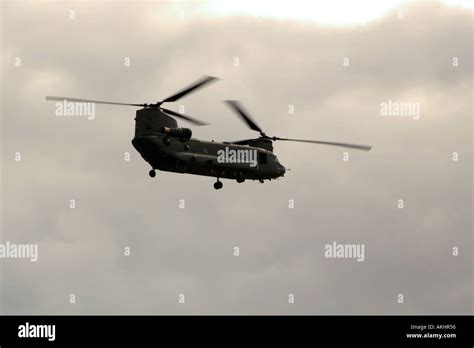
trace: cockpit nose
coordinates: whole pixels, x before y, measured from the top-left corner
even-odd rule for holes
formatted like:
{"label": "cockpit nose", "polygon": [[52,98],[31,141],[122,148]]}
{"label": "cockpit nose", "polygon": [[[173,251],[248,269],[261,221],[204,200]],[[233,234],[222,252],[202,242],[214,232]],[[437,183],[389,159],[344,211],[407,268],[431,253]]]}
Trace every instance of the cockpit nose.
{"label": "cockpit nose", "polygon": [[284,175],[286,171],[285,167],[283,165],[279,164],[278,167],[278,172],[280,176],[284,176]]}

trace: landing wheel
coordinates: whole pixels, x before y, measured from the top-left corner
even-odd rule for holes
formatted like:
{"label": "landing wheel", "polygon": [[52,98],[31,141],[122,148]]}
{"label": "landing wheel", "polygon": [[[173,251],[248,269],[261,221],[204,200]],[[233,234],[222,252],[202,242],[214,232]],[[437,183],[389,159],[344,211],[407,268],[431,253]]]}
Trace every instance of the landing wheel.
{"label": "landing wheel", "polygon": [[153,169],[149,171],[149,176],[153,178],[156,176],[156,173],[154,169]]}
{"label": "landing wheel", "polygon": [[214,188],[217,190],[221,189],[223,187],[223,183],[219,181],[218,181],[214,183]]}
{"label": "landing wheel", "polygon": [[245,180],[245,175],[242,173],[238,173],[236,178],[235,178],[238,183],[240,184],[244,182]]}
{"label": "landing wheel", "polygon": [[236,183],[241,183],[245,182],[245,177],[243,175],[239,175],[236,180],[238,182]]}
{"label": "landing wheel", "polygon": [[260,179],[259,182],[263,184],[264,182],[264,180]]}

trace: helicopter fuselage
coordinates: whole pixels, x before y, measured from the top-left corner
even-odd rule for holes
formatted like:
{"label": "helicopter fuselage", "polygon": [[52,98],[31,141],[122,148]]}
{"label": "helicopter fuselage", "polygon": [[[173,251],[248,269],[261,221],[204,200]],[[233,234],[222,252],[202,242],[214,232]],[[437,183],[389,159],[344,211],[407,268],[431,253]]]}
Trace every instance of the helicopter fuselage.
{"label": "helicopter fuselage", "polygon": [[371,146],[346,143],[286,138],[267,135],[253,119],[238,100],[228,100],[224,101],[231,109],[251,130],[259,133],[260,137],[232,142],[223,142],[205,141],[193,138],[191,129],[178,127],[176,119],[184,120],[198,126],[206,125],[207,123],[193,117],[162,107],[164,103],[175,102],[187,95],[218,79],[212,76],[204,76],[199,80],[163,100],[152,103],[124,103],[99,100],[53,96],[46,96],[46,100],[53,100],[66,104],[67,101],[85,103],[100,104],[134,106],[143,108],[136,111],[135,124],[135,136],[132,141],[133,146],[152,167],[149,173],[150,177],[156,177],[156,170],[206,176],[218,178],[213,187],[218,190],[224,186],[219,178],[234,179],[240,183],[247,179],[256,180],[262,182],[284,176],[286,169],[279,162],[273,151],[273,141],[287,141],[336,146],[361,150],[369,151]]}
{"label": "helicopter fuselage", "polygon": [[275,179],[284,175],[286,169],[279,162],[274,153],[264,148],[223,142],[207,141],[164,133],[163,129],[174,130],[180,130],[175,119],[155,109],[146,109],[137,110],[135,136],[132,141],[134,148],[140,153],[144,160],[150,164],[153,169],[164,171],[231,179],[241,182],[247,179],[261,181]]}
{"label": "helicopter fuselage", "polygon": [[230,179],[241,181],[245,179],[260,180],[275,179],[284,175],[285,169],[279,162],[276,156],[271,152],[264,149],[249,146],[210,141],[205,141],[192,138],[187,140],[182,140],[178,138],[158,134],[135,137],[132,141],[133,146],[150,165],[154,169],[171,172],[184,173]]}

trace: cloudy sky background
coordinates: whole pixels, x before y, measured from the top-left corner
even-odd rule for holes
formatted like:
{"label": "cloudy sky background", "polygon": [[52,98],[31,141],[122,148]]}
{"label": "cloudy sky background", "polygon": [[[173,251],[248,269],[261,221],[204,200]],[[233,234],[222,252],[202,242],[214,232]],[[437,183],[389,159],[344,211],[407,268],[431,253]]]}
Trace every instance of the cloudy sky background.
{"label": "cloudy sky background", "polygon": [[[219,2],[186,2],[173,3],[33,2],[1,2],[2,217],[0,242],[39,243],[39,261],[0,259],[0,312],[10,314],[183,314],[465,314],[473,312],[472,241],[472,9],[463,2],[386,3],[381,9],[369,1],[354,7],[351,1],[337,3],[337,9],[317,3],[301,12],[303,3],[281,2],[271,8],[255,2],[225,7]],[[96,119],[54,116],[54,103],[43,100],[48,94],[126,102],[156,102],[207,73],[223,79],[169,107],[185,104],[186,112],[213,124],[193,129],[195,138],[231,140],[255,136],[219,101],[239,98],[269,135],[371,144],[372,152],[349,151],[350,161],[344,162],[342,149],[293,143],[275,143],[280,162],[291,169],[283,179],[265,184],[224,181],[224,189],[215,192],[212,178],[158,172],[155,179],[148,178],[149,167],[132,147],[135,108],[96,105]],[[365,261],[324,258],[324,245],[332,243],[365,243]],[[390,100],[420,102],[421,119],[380,116],[380,103]],[[69,199],[77,199],[77,209],[69,209]],[[186,304],[178,304],[178,294],[186,294]],[[399,198],[405,201],[405,209],[396,209]],[[22,162],[14,162],[15,152],[21,152]],[[459,162],[452,162],[452,152],[459,152]],[[76,294],[76,304],[69,304],[69,294]],[[404,294],[404,304],[397,304],[397,294]],[[295,294],[295,304],[288,304],[289,293]],[[123,161],[124,153],[131,152],[131,162]],[[460,256],[451,256],[454,246],[459,247]],[[295,115],[288,114],[288,105],[295,105]],[[233,247],[240,247],[240,257],[233,256]],[[295,200],[295,209],[288,209],[288,200]],[[131,67],[124,67],[124,58],[130,57]],[[179,209],[178,200],[185,199],[185,209]],[[349,67],[343,67],[343,57],[349,57]],[[458,58],[459,67],[452,67],[453,56]],[[14,66],[16,56],[21,58],[21,67]],[[132,256],[123,256],[128,245]]]}

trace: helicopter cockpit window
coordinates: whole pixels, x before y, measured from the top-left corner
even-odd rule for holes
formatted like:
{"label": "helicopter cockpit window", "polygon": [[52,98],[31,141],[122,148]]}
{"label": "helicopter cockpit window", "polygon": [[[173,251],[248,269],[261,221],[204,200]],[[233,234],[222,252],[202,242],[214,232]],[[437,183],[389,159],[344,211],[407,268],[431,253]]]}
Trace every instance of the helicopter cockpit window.
{"label": "helicopter cockpit window", "polygon": [[263,152],[259,152],[258,155],[258,160],[259,164],[267,164],[267,154]]}
{"label": "helicopter cockpit window", "polygon": [[273,159],[275,163],[279,164],[278,158],[275,156],[274,155]]}

